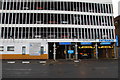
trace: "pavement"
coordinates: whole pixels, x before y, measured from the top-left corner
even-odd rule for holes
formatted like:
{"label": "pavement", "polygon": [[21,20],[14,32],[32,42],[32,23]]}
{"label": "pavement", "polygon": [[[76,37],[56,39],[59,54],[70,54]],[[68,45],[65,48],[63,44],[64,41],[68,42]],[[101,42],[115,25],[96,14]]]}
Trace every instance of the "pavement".
{"label": "pavement", "polygon": [[49,60],[41,62],[40,60],[24,60],[26,61],[18,60],[8,60],[10,61],[4,60],[2,62],[2,77],[5,78],[118,78],[118,60],[111,60],[113,59],[108,60],[104,59],[105,60],[86,59],[82,59],[84,60],[78,60],[80,61],[75,63],[73,60],[59,60],[55,61],[53,60]]}

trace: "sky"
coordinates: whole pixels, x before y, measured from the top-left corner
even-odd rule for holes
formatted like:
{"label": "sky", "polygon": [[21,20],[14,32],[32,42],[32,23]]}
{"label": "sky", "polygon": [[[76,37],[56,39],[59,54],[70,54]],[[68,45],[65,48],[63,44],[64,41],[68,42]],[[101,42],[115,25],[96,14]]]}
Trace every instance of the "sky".
{"label": "sky", "polygon": [[[118,3],[120,0],[112,0],[113,4],[114,13],[114,17],[118,16]],[[120,9],[120,8],[119,7],[119,9]]]}

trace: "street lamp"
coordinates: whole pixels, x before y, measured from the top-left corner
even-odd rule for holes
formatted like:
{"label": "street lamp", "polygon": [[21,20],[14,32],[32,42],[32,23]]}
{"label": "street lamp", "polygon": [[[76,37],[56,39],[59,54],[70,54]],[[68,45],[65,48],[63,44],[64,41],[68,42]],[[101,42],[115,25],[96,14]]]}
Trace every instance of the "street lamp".
{"label": "street lamp", "polygon": [[[78,49],[77,48],[78,46],[76,41],[75,46],[75,61],[73,62],[79,62],[78,57]],[[73,43],[75,38],[76,39],[77,38],[76,34],[74,37],[73,35]]]}

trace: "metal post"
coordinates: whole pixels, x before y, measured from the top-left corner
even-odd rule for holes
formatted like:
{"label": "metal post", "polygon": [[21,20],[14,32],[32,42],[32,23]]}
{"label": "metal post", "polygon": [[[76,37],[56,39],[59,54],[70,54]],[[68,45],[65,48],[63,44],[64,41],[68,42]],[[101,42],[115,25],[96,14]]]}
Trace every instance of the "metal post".
{"label": "metal post", "polygon": [[78,53],[77,49],[78,51],[77,46],[78,46],[76,42],[75,47],[75,53],[76,57],[75,57],[77,61],[78,57]]}
{"label": "metal post", "polygon": [[71,54],[69,54],[69,58],[71,61]]}
{"label": "metal post", "polygon": [[98,59],[98,46],[96,42],[96,59]]}
{"label": "metal post", "polygon": [[114,42],[114,58],[117,59],[116,48],[116,44]]}
{"label": "metal post", "polygon": [[53,56],[55,61],[56,61],[56,45],[55,42],[53,46],[54,48]]}

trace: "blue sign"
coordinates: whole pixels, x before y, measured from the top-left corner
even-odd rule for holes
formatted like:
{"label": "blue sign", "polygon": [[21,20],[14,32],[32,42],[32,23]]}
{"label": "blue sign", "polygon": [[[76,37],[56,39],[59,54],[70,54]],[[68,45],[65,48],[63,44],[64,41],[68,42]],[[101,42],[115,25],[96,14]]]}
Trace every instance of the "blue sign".
{"label": "blue sign", "polygon": [[68,54],[73,54],[74,52],[74,50],[68,50]]}
{"label": "blue sign", "polygon": [[111,42],[101,42],[100,45],[111,45]]}
{"label": "blue sign", "polygon": [[81,42],[81,45],[92,45],[92,42]]}
{"label": "blue sign", "polygon": [[108,39],[101,39],[98,41],[103,42],[114,42],[114,40]]}
{"label": "blue sign", "polygon": [[71,45],[71,42],[59,42],[59,45]]}
{"label": "blue sign", "polygon": [[119,39],[117,34],[116,37],[116,46],[119,46]]}

